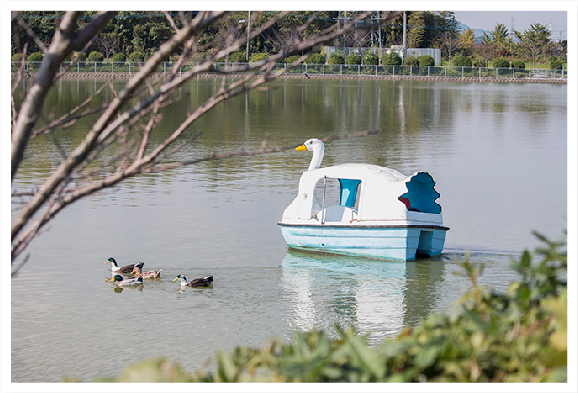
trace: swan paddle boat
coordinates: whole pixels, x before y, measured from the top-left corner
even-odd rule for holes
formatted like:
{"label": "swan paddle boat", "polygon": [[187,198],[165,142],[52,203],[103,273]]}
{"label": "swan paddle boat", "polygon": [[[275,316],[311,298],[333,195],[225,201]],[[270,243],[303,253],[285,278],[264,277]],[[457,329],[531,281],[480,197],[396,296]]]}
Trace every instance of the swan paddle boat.
{"label": "swan paddle boat", "polygon": [[284,238],[290,248],[350,255],[356,255],[380,259],[399,261],[412,261],[418,256],[430,257],[441,254],[449,227],[443,225],[441,206],[435,202],[440,195],[434,188],[435,182],[429,173],[420,171],[408,176],[390,168],[367,164],[352,163],[320,168],[324,153],[324,142],[313,137],[295,150],[314,152],[309,168],[300,177],[298,195],[285,210],[279,224]]}

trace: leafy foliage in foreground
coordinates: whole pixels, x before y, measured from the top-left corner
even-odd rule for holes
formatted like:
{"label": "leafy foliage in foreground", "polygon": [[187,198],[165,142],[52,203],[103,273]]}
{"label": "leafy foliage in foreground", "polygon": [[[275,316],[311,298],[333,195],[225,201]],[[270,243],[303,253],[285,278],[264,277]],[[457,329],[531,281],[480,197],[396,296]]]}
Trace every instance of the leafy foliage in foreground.
{"label": "leafy foliage in foreground", "polygon": [[552,242],[537,234],[546,246],[532,253],[526,251],[512,266],[521,276],[521,281],[511,284],[507,294],[492,293],[477,286],[477,279],[483,271],[483,266],[470,263],[467,257],[462,265],[472,284],[472,290],[462,298],[448,314],[434,314],[415,328],[407,327],[396,339],[387,341],[375,349],[369,347],[365,336],[356,334],[353,330],[339,330],[340,339],[332,340],[322,330],[296,334],[290,344],[278,338],[260,349],[238,346],[230,353],[216,352],[215,372],[199,371],[192,375],[183,371],[179,365],[163,358],[147,360],[126,368],[118,379],[101,379],[96,381],[140,382],[390,382],[567,382],[567,297],[566,286],[567,258],[563,242]]}

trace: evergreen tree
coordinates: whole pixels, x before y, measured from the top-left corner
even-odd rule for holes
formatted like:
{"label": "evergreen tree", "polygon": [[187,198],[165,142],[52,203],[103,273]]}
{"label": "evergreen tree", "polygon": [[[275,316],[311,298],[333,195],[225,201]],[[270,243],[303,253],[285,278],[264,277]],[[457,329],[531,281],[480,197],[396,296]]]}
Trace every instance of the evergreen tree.
{"label": "evergreen tree", "polygon": [[482,38],[482,44],[493,47],[495,52],[499,55],[503,56],[509,50],[511,43],[508,30],[505,25],[498,23],[492,31],[491,30],[489,35],[485,33]]}
{"label": "evergreen tree", "polygon": [[544,52],[547,46],[551,41],[549,37],[551,33],[546,26],[539,24],[532,24],[530,29],[522,33],[515,31],[516,37],[520,40],[517,46],[522,55],[529,57],[533,63],[533,68],[535,68],[535,63]]}
{"label": "evergreen tree", "polygon": [[408,25],[407,28],[407,32],[408,48],[421,48],[425,38],[425,23],[424,12],[412,12],[409,16],[407,20]]}

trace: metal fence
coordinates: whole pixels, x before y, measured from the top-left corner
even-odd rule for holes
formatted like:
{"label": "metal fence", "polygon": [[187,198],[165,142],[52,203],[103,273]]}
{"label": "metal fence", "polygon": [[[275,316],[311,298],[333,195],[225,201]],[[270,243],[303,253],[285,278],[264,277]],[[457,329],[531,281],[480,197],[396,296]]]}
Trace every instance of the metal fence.
{"label": "metal fence", "polygon": [[[368,65],[348,65],[302,64],[292,68],[284,63],[279,63],[272,67],[273,71],[285,68],[288,74],[363,76],[400,76],[453,77],[500,78],[567,79],[567,71],[563,69],[559,70],[503,68],[430,66],[424,67],[417,66],[391,65],[382,66]],[[140,70],[142,63],[134,62],[76,62],[71,65],[67,72],[75,73],[134,73]],[[215,63],[212,67],[212,71],[236,72],[243,73],[248,63]],[[176,62],[164,62],[158,66],[156,72],[169,72],[176,66]],[[25,62],[25,72],[37,72],[42,62]],[[178,72],[185,72],[192,69],[197,63],[187,63],[180,66]],[[12,71],[17,72],[20,66],[21,62],[12,62]],[[70,63],[63,62],[60,69],[62,73]]]}

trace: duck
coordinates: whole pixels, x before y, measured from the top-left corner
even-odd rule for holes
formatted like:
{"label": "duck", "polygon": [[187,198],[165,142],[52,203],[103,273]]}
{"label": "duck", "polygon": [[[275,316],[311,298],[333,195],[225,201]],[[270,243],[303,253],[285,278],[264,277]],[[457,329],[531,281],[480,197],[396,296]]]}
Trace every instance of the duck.
{"label": "duck", "polygon": [[132,272],[135,276],[135,277],[150,278],[156,278],[160,277],[160,272],[161,274],[162,269],[158,270],[152,270],[147,272],[143,272],[142,269],[143,264],[144,266],[144,262],[139,262],[141,263],[136,264]]}
{"label": "duck", "polygon": [[[117,263],[115,259],[111,257],[104,263],[109,263],[113,264],[111,269],[113,273],[130,273],[133,271],[136,264],[132,264],[119,268]],[[144,266],[144,262],[140,262],[143,264]]]}
{"label": "duck", "polygon": [[309,151],[314,152],[309,166],[308,171],[319,169],[321,163],[324,156],[324,142],[316,138],[312,138],[307,140],[304,144],[296,148],[296,151]]}
{"label": "duck", "polygon": [[143,277],[126,278],[118,274],[113,277],[112,282],[118,286],[134,286],[143,284]]}
{"label": "duck", "polygon": [[212,285],[213,281],[213,276],[211,275],[206,277],[194,279],[192,281],[188,282],[185,276],[181,275],[177,275],[177,276],[173,281],[173,282],[179,280],[180,278],[181,283],[181,287],[187,286],[192,287],[207,287]]}

